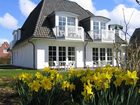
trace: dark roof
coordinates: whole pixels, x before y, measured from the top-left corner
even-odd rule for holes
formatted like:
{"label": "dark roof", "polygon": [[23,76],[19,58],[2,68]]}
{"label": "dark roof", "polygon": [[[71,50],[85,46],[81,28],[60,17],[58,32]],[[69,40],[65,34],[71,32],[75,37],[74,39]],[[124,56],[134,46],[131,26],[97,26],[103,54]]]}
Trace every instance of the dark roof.
{"label": "dark roof", "polygon": [[[47,37],[45,38],[50,37],[48,38],[53,37],[54,37],[54,35],[52,30],[53,29],[49,27],[49,24],[51,24],[51,20],[50,22],[48,18],[52,13],[59,11],[61,11],[70,12],[78,15],[79,21],[81,21],[82,20],[90,17],[94,15],[90,12],[84,9],[80,6],[77,3],[66,0],[41,0],[41,1],[37,6],[31,13],[28,17],[21,29],[21,39],[17,42],[20,42],[31,37],[40,37],[38,38]],[[46,20],[47,18],[47,25],[45,26],[43,26],[43,24]]]}
{"label": "dark roof", "polygon": [[103,16],[93,16],[95,17],[104,19],[108,21],[108,23],[111,19],[108,18]]}
{"label": "dark roof", "polygon": [[130,39],[130,44],[137,43],[139,43],[140,45],[140,28],[139,28],[135,29],[135,30]]}
{"label": "dark roof", "polygon": [[108,26],[110,30],[110,28],[117,29],[121,29],[122,31],[123,27],[124,26],[117,24],[111,24]]}
{"label": "dark roof", "polygon": [[115,43],[126,44],[126,42],[122,39],[118,36],[120,35],[115,35]]}

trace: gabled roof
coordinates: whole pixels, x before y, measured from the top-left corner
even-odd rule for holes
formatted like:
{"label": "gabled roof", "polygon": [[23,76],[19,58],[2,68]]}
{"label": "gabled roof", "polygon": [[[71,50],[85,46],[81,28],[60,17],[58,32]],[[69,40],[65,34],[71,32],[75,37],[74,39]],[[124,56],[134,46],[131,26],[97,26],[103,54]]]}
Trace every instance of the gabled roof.
{"label": "gabled roof", "polygon": [[43,22],[45,22],[45,21],[48,17],[48,16],[56,11],[64,11],[73,13],[79,15],[79,21],[90,17],[94,15],[91,12],[87,11],[77,4],[77,3],[66,0],[42,0],[37,6],[31,13],[28,17],[21,29],[21,40],[18,41],[22,41],[31,37],[40,37],[38,38],[47,37],[45,38],[50,37],[48,38],[53,37],[54,37],[52,29],[49,26],[51,23],[48,18],[47,23],[48,25],[44,26],[43,27]]}
{"label": "gabled roof", "polygon": [[135,30],[133,34],[130,39],[130,44],[135,44],[136,43],[140,44],[140,28],[139,28],[135,29]]}

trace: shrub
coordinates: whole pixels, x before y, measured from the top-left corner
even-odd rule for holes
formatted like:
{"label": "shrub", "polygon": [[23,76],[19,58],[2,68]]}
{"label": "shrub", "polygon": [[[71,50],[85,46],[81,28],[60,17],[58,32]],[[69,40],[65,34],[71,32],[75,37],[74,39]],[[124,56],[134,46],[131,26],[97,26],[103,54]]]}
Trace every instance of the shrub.
{"label": "shrub", "polygon": [[45,68],[43,72],[38,72],[34,75],[28,74],[27,73],[21,74],[17,77],[16,82],[16,88],[18,92],[21,99],[21,104],[24,105],[134,105],[135,101],[135,105],[139,105],[140,101],[139,79],[136,71],[124,71],[115,67],[113,67],[107,66],[103,68],[99,68],[93,71],[93,70],[86,69],[88,70],[79,70],[71,69],[67,72],[63,74],[55,70],[50,70],[49,68]]}

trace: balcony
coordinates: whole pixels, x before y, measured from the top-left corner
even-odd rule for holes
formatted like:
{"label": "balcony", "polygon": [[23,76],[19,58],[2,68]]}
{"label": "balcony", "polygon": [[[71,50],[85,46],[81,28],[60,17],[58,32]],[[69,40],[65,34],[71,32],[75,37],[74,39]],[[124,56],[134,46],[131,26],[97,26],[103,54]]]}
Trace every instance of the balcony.
{"label": "balcony", "polygon": [[75,40],[84,41],[84,29],[82,27],[70,26],[60,27],[58,26],[53,29],[53,30],[56,37],[57,38],[69,40]]}
{"label": "balcony", "polygon": [[115,31],[109,30],[101,30],[97,32],[93,31],[90,31],[88,32],[91,37],[93,40],[93,41],[106,42],[113,43],[115,39]]}

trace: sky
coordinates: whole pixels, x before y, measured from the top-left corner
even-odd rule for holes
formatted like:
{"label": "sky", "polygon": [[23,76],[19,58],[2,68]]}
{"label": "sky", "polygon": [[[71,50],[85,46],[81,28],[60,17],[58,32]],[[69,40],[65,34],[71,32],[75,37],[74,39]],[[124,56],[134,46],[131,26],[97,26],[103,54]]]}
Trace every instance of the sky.
{"label": "sky", "polygon": [[[85,9],[90,11],[94,14],[98,16],[103,16],[107,17],[111,19],[111,22],[109,23],[114,23],[119,24],[124,26],[124,25],[123,10],[125,15],[126,21],[127,23],[130,19],[129,29],[128,32],[131,36],[135,29],[136,28],[140,27],[140,5],[139,5],[134,1],[136,0],[69,0],[72,1],[76,2],[80,5]],[[41,0],[1,0],[0,3],[0,42],[6,41],[11,42],[13,39],[12,33],[14,29],[21,28],[25,21],[28,16],[31,12]]]}

